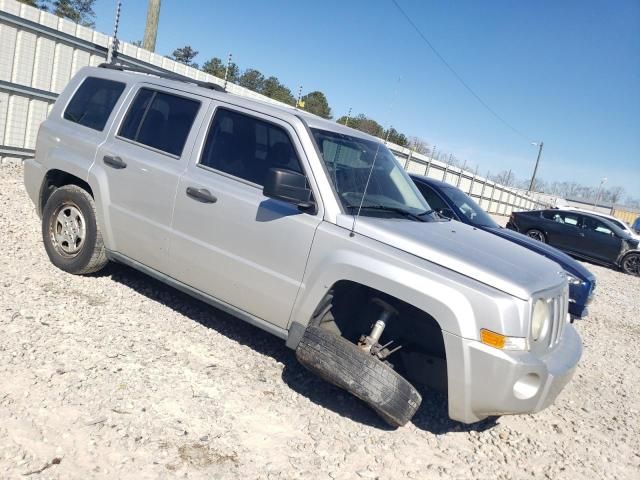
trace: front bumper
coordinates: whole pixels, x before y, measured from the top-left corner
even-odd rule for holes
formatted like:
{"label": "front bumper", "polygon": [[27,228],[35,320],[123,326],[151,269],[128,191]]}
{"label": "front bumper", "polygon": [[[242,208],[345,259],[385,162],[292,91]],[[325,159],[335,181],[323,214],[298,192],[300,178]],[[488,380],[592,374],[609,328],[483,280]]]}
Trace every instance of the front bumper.
{"label": "front bumper", "polygon": [[552,350],[542,356],[527,352],[505,351],[493,348],[474,340],[465,339],[443,331],[447,360],[449,415],[452,419],[471,424],[492,415],[520,414],[537,412],[549,406],[571,379],[582,352],[582,341],[572,325],[566,325],[561,342]]}

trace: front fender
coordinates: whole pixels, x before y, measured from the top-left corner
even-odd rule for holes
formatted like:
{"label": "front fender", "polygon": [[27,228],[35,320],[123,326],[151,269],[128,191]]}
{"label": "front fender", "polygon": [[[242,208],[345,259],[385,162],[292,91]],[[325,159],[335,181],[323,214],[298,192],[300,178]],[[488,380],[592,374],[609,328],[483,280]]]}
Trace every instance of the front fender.
{"label": "front fender", "polygon": [[[349,231],[335,225],[324,222],[317,230],[302,284],[289,323],[290,330],[298,332],[308,324],[316,308],[335,283],[342,280],[352,281],[386,293],[427,313],[437,321],[441,329],[463,338],[479,339],[479,328],[486,328],[513,336],[523,336],[526,329],[524,313],[528,303],[462,275],[361,235],[349,236]],[[287,344],[295,349],[297,334]]]}

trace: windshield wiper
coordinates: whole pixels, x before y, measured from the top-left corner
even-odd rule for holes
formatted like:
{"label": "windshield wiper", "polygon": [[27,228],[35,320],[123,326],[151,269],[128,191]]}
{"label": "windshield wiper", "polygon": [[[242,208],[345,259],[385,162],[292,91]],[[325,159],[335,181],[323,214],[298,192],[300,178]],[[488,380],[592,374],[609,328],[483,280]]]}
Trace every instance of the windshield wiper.
{"label": "windshield wiper", "polygon": [[[401,215],[407,218],[415,221],[424,222],[428,222],[423,216],[430,214],[434,212],[433,210],[424,211],[416,214],[408,211],[401,208],[389,206],[379,205],[363,205],[361,210],[373,210],[396,213]],[[357,211],[359,207],[355,205],[349,205],[347,208]]]}

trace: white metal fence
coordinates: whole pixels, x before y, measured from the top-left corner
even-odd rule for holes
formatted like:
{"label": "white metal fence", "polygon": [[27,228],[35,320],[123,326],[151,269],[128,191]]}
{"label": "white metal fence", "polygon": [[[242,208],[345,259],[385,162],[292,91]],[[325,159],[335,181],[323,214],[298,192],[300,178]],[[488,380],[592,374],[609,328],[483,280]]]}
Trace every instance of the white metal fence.
{"label": "white metal fence", "polygon": [[[80,68],[90,65],[95,66],[105,61],[111,37],[14,0],[0,0],[0,159],[2,163],[32,157],[39,124],[45,119],[56,98],[70,79]],[[404,164],[408,171],[443,180],[457,186],[477,199],[483,208],[493,213],[510,214],[512,210],[526,210],[553,203],[555,199],[537,194],[529,196],[523,191],[502,186],[472,173],[426,157],[399,146],[388,144],[392,151]],[[221,84],[223,80],[126,42],[120,42],[118,61],[126,64],[176,73],[200,80]],[[250,90],[233,84],[228,84],[227,90],[232,93],[273,103],[280,103]]]}

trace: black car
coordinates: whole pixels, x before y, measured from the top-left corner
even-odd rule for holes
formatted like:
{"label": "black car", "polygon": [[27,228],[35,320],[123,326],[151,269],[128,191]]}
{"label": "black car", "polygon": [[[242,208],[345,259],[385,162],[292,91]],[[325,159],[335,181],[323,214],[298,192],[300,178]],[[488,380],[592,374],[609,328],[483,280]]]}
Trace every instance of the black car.
{"label": "black car", "polygon": [[496,235],[515,243],[544,256],[559,264],[568,275],[570,287],[570,301],[569,312],[573,318],[584,318],[587,314],[587,306],[594,291],[596,279],[593,274],[577,261],[557,249],[536,241],[524,235],[506,229],[498,225],[474,200],[459,189],[447,183],[426,177],[415,175],[410,176],[431,207],[441,216],[462,222]]}
{"label": "black car", "polygon": [[591,261],[599,264],[621,268],[624,272],[634,275],[640,275],[640,252],[639,241],[607,219],[594,214],[569,210],[555,209],[513,213],[506,227],[522,233],[541,242],[547,243],[568,253],[573,256]]}

